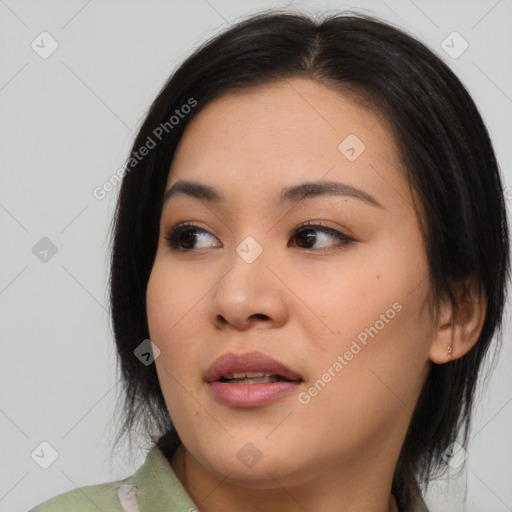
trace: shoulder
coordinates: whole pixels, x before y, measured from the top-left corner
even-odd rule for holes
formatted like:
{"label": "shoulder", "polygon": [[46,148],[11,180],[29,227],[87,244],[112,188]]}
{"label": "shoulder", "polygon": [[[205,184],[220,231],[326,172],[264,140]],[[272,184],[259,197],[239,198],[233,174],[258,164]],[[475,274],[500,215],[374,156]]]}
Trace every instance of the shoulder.
{"label": "shoulder", "polygon": [[190,496],[177,477],[167,459],[156,445],[147,454],[144,462],[133,475],[121,480],[78,488],[45,501],[28,512],[120,512],[145,510],[154,512],[164,508],[169,511],[190,510],[198,510]]}
{"label": "shoulder", "polygon": [[99,509],[103,512],[123,512],[123,508],[121,505],[119,494],[124,488],[123,481],[119,481],[87,486],[75,489],[56,496],[45,501],[28,512],[98,512]]}

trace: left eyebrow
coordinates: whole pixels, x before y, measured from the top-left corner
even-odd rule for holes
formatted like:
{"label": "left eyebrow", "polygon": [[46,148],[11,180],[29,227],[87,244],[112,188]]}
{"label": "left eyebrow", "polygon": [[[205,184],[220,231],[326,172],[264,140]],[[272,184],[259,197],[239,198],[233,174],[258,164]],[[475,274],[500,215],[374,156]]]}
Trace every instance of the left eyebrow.
{"label": "left eyebrow", "polygon": [[[275,204],[278,206],[287,203],[293,202],[298,203],[314,197],[323,196],[344,196],[356,198],[370,205],[380,208],[385,209],[378,200],[365,191],[344,183],[332,181],[314,181],[312,182],[306,182],[282,189]],[[212,187],[198,182],[180,180],[171,186],[164,196],[164,202],[167,202],[172,196],[183,195],[205,200],[214,203],[223,203],[227,200],[219,191]]]}
{"label": "left eyebrow", "polygon": [[316,181],[312,182],[306,182],[292,187],[284,188],[281,192],[279,199],[278,204],[293,202],[300,202],[314,197],[323,196],[344,196],[353,197],[373,206],[384,209],[380,202],[368,193],[355,187],[344,183],[332,181]]}

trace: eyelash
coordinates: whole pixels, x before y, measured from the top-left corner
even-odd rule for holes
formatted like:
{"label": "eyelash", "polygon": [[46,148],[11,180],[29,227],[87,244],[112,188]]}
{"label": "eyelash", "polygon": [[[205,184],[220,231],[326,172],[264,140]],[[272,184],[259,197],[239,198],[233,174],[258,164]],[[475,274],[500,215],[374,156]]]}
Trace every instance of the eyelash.
{"label": "eyelash", "polygon": [[[340,232],[334,229],[315,222],[305,222],[297,227],[294,231],[293,236],[297,236],[304,228],[308,228],[320,231],[339,240],[337,244],[328,248],[314,249],[304,248],[302,249],[318,252],[329,252],[343,248],[356,241],[355,240]],[[190,222],[184,222],[170,229],[165,237],[168,245],[173,251],[190,252],[199,249],[188,249],[180,247],[180,242],[179,238],[182,232],[198,231],[206,233],[213,237],[209,232]]]}

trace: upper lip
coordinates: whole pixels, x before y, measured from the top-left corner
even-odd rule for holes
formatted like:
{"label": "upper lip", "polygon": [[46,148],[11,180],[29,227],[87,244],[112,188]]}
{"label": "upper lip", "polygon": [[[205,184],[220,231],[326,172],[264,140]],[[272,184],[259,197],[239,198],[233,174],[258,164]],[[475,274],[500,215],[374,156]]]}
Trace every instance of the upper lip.
{"label": "upper lip", "polygon": [[225,375],[235,373],[260,371],[281,376],[292,381],[302,381],[301,375],[284,364],[263,353],[254,352],[240,354],[228,353],[223,355],[216,359],[210,366],[205,376],[205,382],[215,382]]}

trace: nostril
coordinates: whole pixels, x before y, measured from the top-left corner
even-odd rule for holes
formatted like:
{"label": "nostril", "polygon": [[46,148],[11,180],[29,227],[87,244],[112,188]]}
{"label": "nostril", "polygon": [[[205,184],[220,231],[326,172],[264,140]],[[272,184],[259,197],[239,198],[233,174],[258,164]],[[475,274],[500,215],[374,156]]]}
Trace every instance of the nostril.
{"label": "nostril", "polygon": [[267,320],[270,318],[267,315],[263,314],[255,314],[250,316],[251,319],[263,320]]}
{"label": "nostril", "polygon": [[226,325],[228,323],[226,319],[221,315],[219,315],[217,316],[217,320],[219,324],[220,325]]}

